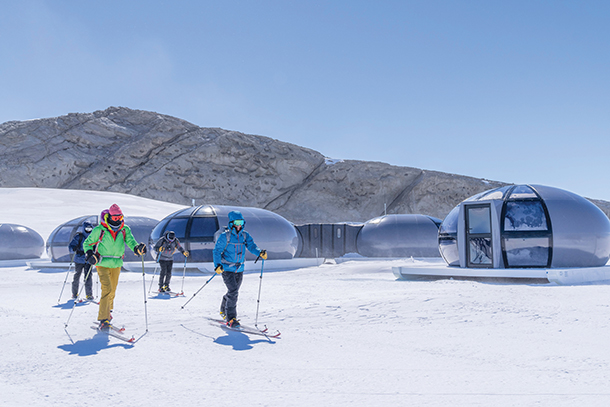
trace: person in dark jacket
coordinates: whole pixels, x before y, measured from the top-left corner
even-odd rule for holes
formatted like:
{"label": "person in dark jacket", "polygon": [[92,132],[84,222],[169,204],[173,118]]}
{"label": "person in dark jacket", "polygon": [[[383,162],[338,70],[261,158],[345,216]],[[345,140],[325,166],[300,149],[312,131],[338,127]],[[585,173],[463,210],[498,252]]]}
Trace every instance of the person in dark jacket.
{"label": "person in dark jacket", "polygon": [[158,260],[161,269],[159,279],[159,292],[169,292],[171,291],[169,286],[172,275],[173,261],[173,255],[177,249],[186,257],[189,257],[189,252],[183,249],[174,231],[167,231],[155,244],[154,249],[158,254]]}
{"label": "person in dark jacket", "polygon": [[72,298],[76,301],[78,297],[80,276],[83,275],[86,294],[86,300],[94,300],[92,289],[92,280],[91,265],[85,261],[85,253],[83,249],[82,244],[89,235],[93,229],[92,223],[85,221],[82,226],[82,231],[77,232],[69,244],[70,251],[74,252],[75,273],[72,284]]}
{"label": "person in dark jacket", "polygon": [[223,296],[220,308],[220,314],[227,322],[227,326],[232,327],[239,327],[240,323],[237,319],[237,312],[236,308],[239,290],[242,282],[243,276],[246,249],[253,254],[267,260],[267,254],[265,250],[259,249],[248,232],[243,229],[245,221],[240,211],[231,211],[228,215],[229,221],[228,226],[226,231],[218,236],[213,253],[215,272],[222,275],[225,284],[227,288],[227,293]]}

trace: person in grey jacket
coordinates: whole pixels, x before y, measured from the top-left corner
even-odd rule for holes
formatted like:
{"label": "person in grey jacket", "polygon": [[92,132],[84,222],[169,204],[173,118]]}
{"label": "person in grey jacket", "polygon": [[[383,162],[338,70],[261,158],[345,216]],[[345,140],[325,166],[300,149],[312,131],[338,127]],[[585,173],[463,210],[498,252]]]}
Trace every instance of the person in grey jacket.
{"label": "person in grey jacket", "polygon": [[176,236],[174,231],[167,231],[155,244],[154,249],[158,254],[158,259],[161,270],[159,280],[159,292],[169,292],[171,291],[169,286],[172,274],[173,262],[173,255],[177,249],[187,258],[190,252],[184,250]]}

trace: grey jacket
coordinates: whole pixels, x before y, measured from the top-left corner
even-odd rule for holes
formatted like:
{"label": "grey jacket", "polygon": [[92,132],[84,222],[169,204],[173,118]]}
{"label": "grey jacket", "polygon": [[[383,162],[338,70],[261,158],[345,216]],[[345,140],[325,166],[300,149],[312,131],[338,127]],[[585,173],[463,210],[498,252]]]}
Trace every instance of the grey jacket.
{"label": "grey jacket", "polygon": [[159,255],[158,260],[171,261],[173,260],[173,255],[177,249],[182,253],[185,251],[176,237],[173,241],[169,241],[164,235],[155,243],[154,249]]}

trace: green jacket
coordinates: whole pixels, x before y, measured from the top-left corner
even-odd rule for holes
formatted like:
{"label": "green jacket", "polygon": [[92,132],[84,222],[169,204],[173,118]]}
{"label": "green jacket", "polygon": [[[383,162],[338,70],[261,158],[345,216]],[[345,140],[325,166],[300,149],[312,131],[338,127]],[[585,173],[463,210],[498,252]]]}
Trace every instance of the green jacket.
{"label": "green jacket", "polygon": [[[102,223],[95,227],[87,238],[83,243],[83,251],[92,250],[101,257],[96,266],[111,268],[121,267],[123,264],[123,258],[125,251],[125,243],[133,251],[138,244],[133,235],[129,227],[125,225],[113,236],[113,232]],[[100,237],[103,232],[102,240],[100,242]],[[97,244],[97,251],[95,247]]]}

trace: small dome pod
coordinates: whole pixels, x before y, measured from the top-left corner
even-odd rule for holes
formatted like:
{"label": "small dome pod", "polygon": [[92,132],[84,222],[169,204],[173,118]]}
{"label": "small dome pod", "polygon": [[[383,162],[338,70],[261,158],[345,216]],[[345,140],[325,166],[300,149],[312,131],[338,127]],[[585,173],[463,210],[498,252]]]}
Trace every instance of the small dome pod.
{"label": "small dome pod", "polygon": [[40,258],[44,250],[44,239],[36,231],[24,226],[13,224],[4,223],[0,225],[0,260],[15,260]]}
{"label": "small dome pod", "polygon": [[416,214],[399,214],[382,216],[370,220],[365,223],[357,237],[357,250],[360,255],[367,257],[439,257],[438,238],[438,232],[441,220],[429,216]]}

